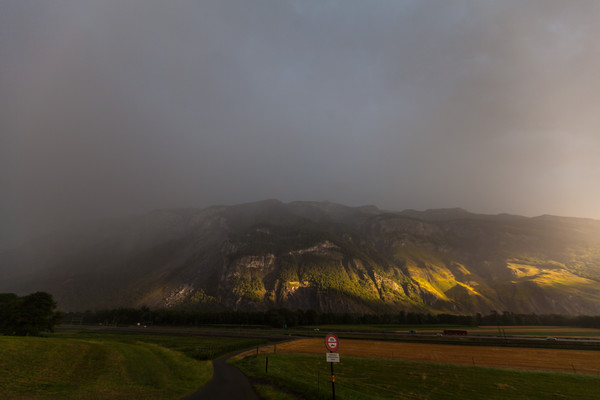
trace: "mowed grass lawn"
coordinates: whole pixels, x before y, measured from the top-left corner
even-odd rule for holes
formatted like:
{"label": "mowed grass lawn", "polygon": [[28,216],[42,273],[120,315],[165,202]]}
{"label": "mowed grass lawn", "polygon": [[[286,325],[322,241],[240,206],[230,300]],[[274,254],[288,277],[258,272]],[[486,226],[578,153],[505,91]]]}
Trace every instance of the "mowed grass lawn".
{"label": "mowed grass lawn", "polygon": [[205,384],[212,377],[212,367],[209,361],[197,361],[177,352],[149,343],[127,343],[116,341],[93,341],[74,339],[0,337],[0,398],[13,399],[130,399],[134,398],[157,399],[176,399],[196,390]]}
{"label": "mowed grass lawn", "polygon": [[[335,379],[336,399],[363,399],[367,400],[384,399],[426,399],[430,400],[505,399],[578,399],[583,400],[600,399],[600,376],[510,370],[391,360],[342,356],[341,362],[335,364]],[[301,398],[327,399],[331,398],[330,364],[326,362],[324,355],[286,354],[269,354],[249,357],[234,362],[248,376],[265,380],[258,386],[264,399],[279,399],[296,398],[289,392],[301,394]],[[269,356],[268,373],[265,373],[266,356]]]}
{"label": "mowed grass lawn", "polygon": [[199,360],[211,360],[223,355],[237,350],[256,346],[267,342],[263,339],[237,338],[201,336],[187,335],[183,334],[179,335],[169,334],[168,331],[160,334],[144,333],[134,333],[124,332],[116,333],[90,330],[73,333],[56,334],[57,337],[93,340],[109,340],[130,343],[140,342],[151,343],[173,350],[183,353],[192,358]]}
{"label": "mowed grass lawn", "polygon": [[178,399],[199,389],[212,378],[212,365],[209,359],[217,355],[256,344],[257,340],[176,336],[171,335],[123,334],[85,332],[41,338],[0,336],[0,399]]}

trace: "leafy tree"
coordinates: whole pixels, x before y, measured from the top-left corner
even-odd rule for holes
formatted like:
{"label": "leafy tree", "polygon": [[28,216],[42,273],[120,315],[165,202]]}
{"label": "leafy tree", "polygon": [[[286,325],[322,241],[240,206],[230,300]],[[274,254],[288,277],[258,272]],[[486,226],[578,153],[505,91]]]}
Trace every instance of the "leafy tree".
{"label": "leafy tree", "polygon": [[19,297],[14,294],[0,294],[0,333],[7,335],[30,336],[38,335],[44,331],[52,331],[55,325],[60,321],[62,314],[55,311],[57,305],[50,294],[43,292],[37,292],[23,297]]}

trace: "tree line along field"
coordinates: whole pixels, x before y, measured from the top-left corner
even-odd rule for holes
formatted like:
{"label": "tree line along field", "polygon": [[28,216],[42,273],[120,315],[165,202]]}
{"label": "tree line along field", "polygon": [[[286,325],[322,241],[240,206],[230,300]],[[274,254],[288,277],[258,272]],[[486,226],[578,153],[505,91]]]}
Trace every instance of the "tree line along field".
{"label": "tree line along field", "polygon": [[55,334],[48,337],[22,337],[0,336],[0,399],[127,399],[137,398],[152,399],[178,399],[197,390],[212,378],[212,364],[208,360],[234,350],[254,346],[265,341],[254,339],[193,337],[189,336],[82,332],[66,334]]}
{"label": "tree line along field", "polygon": [[[78,320],[86,324],[129,325],[141,322],[147,325],[172,326],[195,326],[212,324],[253,325],[270,326],[276,328],[288,327],[330,325],[361,327],[371,326],[386,330],[396,326],[409,325],[413,326],[456,325],[473,327],[482,326],[562,326],[600,329],[600,316],[575,316],[502,313],[493,312],[488,315],[460,315],[421,313],[401,311],[393,314],[362,314],[319,312],[312,310],[271,309],[267,311],[237,311],[225,310],[217,311],[211,306],[211,310],[205,310],[184,306],[174,309],[124,308],[79,312],[69,312],[64,315],[63,322]],[[0,293],[0,303],[2,298]]]}

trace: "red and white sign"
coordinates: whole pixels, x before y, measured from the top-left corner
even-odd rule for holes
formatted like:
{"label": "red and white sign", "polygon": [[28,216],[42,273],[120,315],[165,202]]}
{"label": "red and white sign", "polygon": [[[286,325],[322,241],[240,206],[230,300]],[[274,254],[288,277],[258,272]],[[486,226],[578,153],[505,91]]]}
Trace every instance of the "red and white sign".
{"label": "red and white sign", "polygon": [[329,333],[326,337],[325,340],[326,348],[331,352],[336,352],[339,347],[339,340],[333,333]]}

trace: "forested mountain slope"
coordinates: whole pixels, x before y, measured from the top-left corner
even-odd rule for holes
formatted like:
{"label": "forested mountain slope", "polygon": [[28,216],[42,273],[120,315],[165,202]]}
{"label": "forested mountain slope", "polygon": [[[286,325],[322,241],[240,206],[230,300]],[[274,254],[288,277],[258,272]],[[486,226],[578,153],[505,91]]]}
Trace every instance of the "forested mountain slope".
{"label": "forested mountain slope", "polygon": [[0,292],[26,293],[41,290],[52,292],[62,310],[80,310],[124,306],[177,307],[196,309],[262,310],[277,307],[309,309],[340,312],[392,312],[402,310],[462,313],[488,313],[492,310],[526,313],[600,314],[600,221],[546,216],[531,218],[507,215],[478,215],[459,209],[387,212],[373,206],[351,207],[325,202],[295,202],[284,204],[274,199],[256,203],[196,209],[159,210],[145,215],[93,224],[83,228],[39,239],[17,249],[0,254]]}

